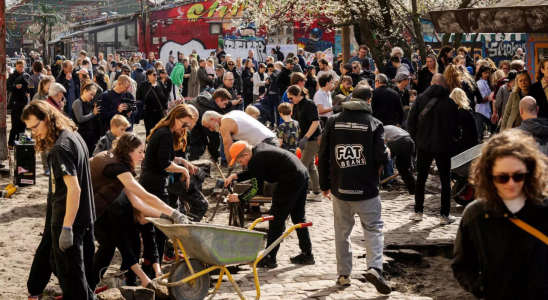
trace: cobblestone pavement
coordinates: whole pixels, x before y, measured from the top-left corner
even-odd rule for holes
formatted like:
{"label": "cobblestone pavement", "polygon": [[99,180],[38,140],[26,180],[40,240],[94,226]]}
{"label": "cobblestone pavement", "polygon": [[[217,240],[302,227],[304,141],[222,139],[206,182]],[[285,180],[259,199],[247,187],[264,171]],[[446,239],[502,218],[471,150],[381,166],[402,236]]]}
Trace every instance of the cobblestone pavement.
{"label": "cobblestone pavement", "polygon": [[[306,266],[294,265],[289,262],[289,257],[299,253],[298,240],[294,233],[283,242],[278,253],[278,261],[279,267],[275,269],[260,269],[259,274],[262,299],[407,299],[414,300],[431,298],[409,293],[394,292],[388,296],[380,295],[371,284],[365,281],[363,275],[367,269],[363,255],[365,251],[363,243],[363,232],[361,226],[355,226],[351,236],[353,250],[354,266],[352,277],[352,286],[347,288],[340,288],[335,285],[336,269],[332,204],[330,200],[325,199],[319,203],[308,202],[306,210],[307,214],[307,220],[315,223],[310,229],[316,263],[312,266]],[[383,212],[385,240],[385,246],[410,246],[443,245],[453,244],[463,208],[452,207],[452,213],[457,216],[457,222],[448,226],[440,226],[438,217],[440,208],[439,194],[428,194],[425,203],[425,218],[421,223],[407,220],[413,210],[414,198],[405,192],[391,191],[382,191]],[[255,296],[252,272],[250,267],[242,266],[235,276],[245,296],[251,298]],[[219,292],[213,299],[239,299],[229,282],[224,282]],[[223,218],[218,218],[213,223],[225,224]],[[359,225],[359,219],[356,217],[356,224]]]}

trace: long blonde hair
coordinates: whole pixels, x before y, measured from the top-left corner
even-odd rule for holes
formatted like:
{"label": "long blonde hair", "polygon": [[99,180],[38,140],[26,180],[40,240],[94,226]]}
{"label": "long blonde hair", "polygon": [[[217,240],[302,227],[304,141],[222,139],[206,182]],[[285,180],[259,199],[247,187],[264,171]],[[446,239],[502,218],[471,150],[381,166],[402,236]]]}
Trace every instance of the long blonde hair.
{"label": "long blonde hair", "polygon": [[45,85],[46,85],[49,83],[55,82],[55,78],[52,76],[46,76],[42,78],[43,79],[39,82],[38,89],[38,94],[47,96],[47,94],[44,90]]}
{"label": "long blonde hair", "polygon": [[249,70],[252,74],[254,73],[254,69],[250,66],[252,64],[252,60],[250,59],[248,59],[245,61],[244,68],[249,69]]}
{"label": "long blonde hair", "polygon": [[491,75],[490,84],[492,90],[494,90],[497,84],[500,79],[506,76],[506,75],[503,70],[499,69]]}
{"label": "long blonde hair", "polygon": [[456,88],[451,92],[450,97],[457,105],[460,109],[470,110],[471,109],[469,103],[466,93],[460,88]]}
{"label": "long blonde hair", "polygon": [[459,68],[458,66],[451,63],[451,64],[447,65],[444,72],[444,76],[446,80],[446,84],[448,88],[449,91],[452,91],[457,88],[461,88],[462,86],[461,81],[462,83],[461,74],[458,69]]}
{"label": "long blonde hair", "polygon": [[[529,85],[529,89],[531,88],[532,82],[531,78],[529,74],[530,73],[525,72],[518,75],[515,80],[515,83],[513,92],[519,93],[523,91],[521,90],[518,83],[520,78],[523,76],[524,76],[528,79]],[[527,94],[526,92],[525,94]]]}

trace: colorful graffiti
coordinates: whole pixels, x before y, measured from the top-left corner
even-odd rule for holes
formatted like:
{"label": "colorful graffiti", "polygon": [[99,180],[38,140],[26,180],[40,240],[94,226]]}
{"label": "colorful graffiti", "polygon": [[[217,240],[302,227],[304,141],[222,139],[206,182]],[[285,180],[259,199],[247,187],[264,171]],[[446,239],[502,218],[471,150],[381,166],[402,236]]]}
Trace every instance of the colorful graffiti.
{"label": "colorful graffiti", "polygon": [[302,37],[298,38],[299,46],[302,44],[303,46],[302,48],[307,52],[312,52],[323,51],[329,48],[333,48],[333,43],[322,39],[324,32],[321,28],[315,27],[310,30],[308,37]]}
{"label": "colorful graffiti", "polygon": [[242,4],[238,6],[232,5],[222,5],[222,3],[218,1],[213,2],[205,1],[200,3],[185,5],[176,8],[159,11],[151,14],[151,21],[170,18],[182,20],[196,21],[200,19],[209,18],[217,18],[221,19],[228,18],[233,18],[241,15],[246,6]]}
{"label": "colorful graffiti", "polygon": [[203,42],[197,39],[193,39],[188,42],[184,44],[181,44],[173,41],[169,41],[163,44],[159,52],[159,58],[164,62],[168,62],[170,54],[178,58],[178,53],[183,53],[187,57],[191,54],[194,49],[201,58],[206,58],[210,56],[211,51],[215,51],[215,49],[207,49]]}
{"label": "colorful graffiti", "polygon": [[248,57],[248,51],[253,49],[255,59],[260,62],[264,62],[266,59],[266,45],[263,37],[256,37],[257,30],[254,23],[246,23],[241,25],[238,29],[232,32],[230,36],[227,33],[225,38],[221,40],[224,47],[224,51],[229,54],[234,58],[239,57],[245,58]]}

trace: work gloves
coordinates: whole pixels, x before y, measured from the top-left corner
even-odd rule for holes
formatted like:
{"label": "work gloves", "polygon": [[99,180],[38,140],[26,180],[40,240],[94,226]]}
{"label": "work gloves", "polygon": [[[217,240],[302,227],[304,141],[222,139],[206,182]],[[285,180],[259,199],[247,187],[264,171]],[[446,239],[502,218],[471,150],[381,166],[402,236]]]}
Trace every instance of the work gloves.
{"label": "work gloves", "polygon": [[66,252],[64,251],[69,248],[73,245],[73,237],[72,228],[63,226],[62,229],[59,239],[59,247],[62,252]]}
{"label": "work gloves", "polygon": [[174,210],[171,216],[170,216],[174,221],[177,224],[191,224],[191,223],[186,216],[181,213],[177,210]]}
{"label": "work gloves", "polygon": [[299,143],[299,147],[303,153],[304,150],[305,152],[306,145],[308,141],[309,138],[305,136],[304,137],[300,139]]}

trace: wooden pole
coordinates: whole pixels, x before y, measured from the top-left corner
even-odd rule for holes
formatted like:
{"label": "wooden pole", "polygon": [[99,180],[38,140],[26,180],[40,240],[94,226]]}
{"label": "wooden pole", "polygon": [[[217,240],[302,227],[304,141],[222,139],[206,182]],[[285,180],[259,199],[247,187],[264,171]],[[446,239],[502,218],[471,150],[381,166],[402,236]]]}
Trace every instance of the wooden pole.
{"label": "wooden pole", "polygon": [[345,65],[350,59],[350,30],[349,26],[342,26],[341,29],[341,39],[342,57],[343,57],[342,61]]}
{"label": "wooden pole", "polygon": [[7,160],[8,156],[7,141],[7,102],[6,69],[6,1],[0,1],[0,160]]}

